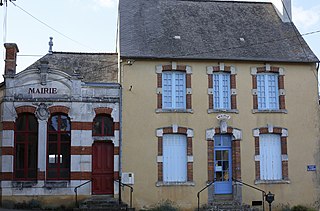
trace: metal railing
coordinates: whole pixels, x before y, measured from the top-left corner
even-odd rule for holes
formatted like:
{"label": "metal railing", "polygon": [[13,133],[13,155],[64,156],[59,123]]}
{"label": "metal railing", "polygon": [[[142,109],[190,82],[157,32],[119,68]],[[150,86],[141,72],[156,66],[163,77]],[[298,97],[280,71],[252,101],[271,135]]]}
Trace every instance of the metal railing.
{"label": "metal railing", "polygon": [[213,181],[208,184],[197,193],[197,210],[199,211],[200,209],[200,193],[209,187],[213,184],[214,184],[215,181]]}
{"label": "metal railing", "polygon": [[[130,200],[129,198],[130,202],[130,207],[128,208],[132,208],[132,201],[133,187],[127,184],[122,183],[120,180],[114,180],[119,183],[119,187],[120,188],[120,186],[125,187],[131,188],[130,189]],[[120,189],[119,190],[119,199],[120,199],[121,199],[121,195],[120,197],[121,194]],[[120,202],[118,203],[121,203],[121,200],[118,201]]]}
{"label": "metal railing", "polygon": [[263,211],[265,211],[265,200],[266,192],[263,190],[251,185],[244,182],[236,179],[234,178],[232,178],[233,181],[238,183],[242,183],[241,184],[256,190],[260,191],[262,194],[262,201]]}
{"label": "metal railing", "polygon": [[92,182],[92,180],[88,180],[90,181],[87,181],[79,185],[74,188],[75,195],[76,207],[79,208],[78,199],[78,193],[77,195],[78,191],[77,193],[78,189],[78,188],[82,187],[82,186],[91,182]]}

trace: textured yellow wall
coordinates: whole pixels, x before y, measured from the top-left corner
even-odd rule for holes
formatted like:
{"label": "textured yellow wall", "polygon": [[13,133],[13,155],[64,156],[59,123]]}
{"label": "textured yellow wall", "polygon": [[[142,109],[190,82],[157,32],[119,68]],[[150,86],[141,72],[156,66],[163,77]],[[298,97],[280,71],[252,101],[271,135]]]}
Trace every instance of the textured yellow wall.
{"label": "textured yellow wall", "polygon": [[[123,151],[122,164],[123,172],[133,172],[135,177],[134,192],[134,203],[136,208],[158,203],[161,200],[169,199],[175,202],[184,209],[190,209],[196,207],[197,199],[196,195],[199,190],[204,187],[208,179],[207,162],[207,152],[206,129],[219,126],[216,117],[218,113],[208,114],[208,76],[206,70],[207,66],[219,65],[217,62],[177,61],[177,64],[189,65],[192,69],[192,105],[193,113],[156,113],[157,103],[157,75],[155,71],[156,65],[162,65],[171,64],[170,61],[137,61],[131,66],[124,65],[122,69],[123,91]],[[252,113],[253,105],[251,67],[262,67],[265,63],[224,62],[228,66],[233,65],[237,71],[236,79],[237,89],[237,105],[239,113],[226,113],[232,117],[228,122],[228,126],[242,130],[241,151],[241,173],[243,182],[254,184],[255,177],[254,144],[253,129],[259,127],[265,127],[269,124],[288,129],[288,138],[289,176],[290,184],[279,184],[257,185],[261,189],[275,193],[276,200],[273,204],[311,204],[320,198],[315,186],[319,187],[319,178],[316,178],[316,172],[306,172],[307,164],[316,164],[319,170],[319,121],[316,71],[314,65],[300,64],[271,64],[285,69],[285,74],[286,108],[289,113]],[[173,124],[194,129],[193,146],[193,178],[196,186],[186,186],[156,187],[157,177],[157,155],[158,143],[155,129],[169,126]],[[261,194],[243,186],[243,202],[250,204],[252,200],[261,200]],[[207,192],[203,192],[201,196],[201,203],[207,203]],[[124,199],[128,200],[126,192]]]}

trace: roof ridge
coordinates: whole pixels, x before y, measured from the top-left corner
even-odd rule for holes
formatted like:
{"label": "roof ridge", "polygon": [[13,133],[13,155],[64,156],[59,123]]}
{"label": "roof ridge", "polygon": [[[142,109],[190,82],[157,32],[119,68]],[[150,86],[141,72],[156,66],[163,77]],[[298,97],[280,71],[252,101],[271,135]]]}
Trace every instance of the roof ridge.
{"label": "roof ridge", "polygon": [[271,2],[263,1],[253,1],[237,0],[176,0],[179,1],[184,1],[188,2],[186,1],[193,2],[214,2],[229,3],[243,3],[258,4],[271,4]]}
{"label": "roof ridge", "polygon": [[65,52],[57,51],[53,51],[52,54],[72,54],[87,55],[117,55],[117,53],[115,52],[108,53],[102,52],[97,53],[89,52]]}

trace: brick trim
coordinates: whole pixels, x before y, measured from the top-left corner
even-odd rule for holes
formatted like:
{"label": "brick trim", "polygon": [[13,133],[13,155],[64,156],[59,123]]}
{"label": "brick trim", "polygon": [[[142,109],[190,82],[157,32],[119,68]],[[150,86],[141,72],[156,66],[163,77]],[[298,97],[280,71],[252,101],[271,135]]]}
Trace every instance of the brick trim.
{"label": "brick trim", "polygon": [[[281,152],[282,157],[283,155],[287,156],[287,138],[288,134],[287,133],[287,129],[279,127],[274,127],[271,125],[267,127],[263,127],[254,129],[255,132],[256,130],[256,134],[254,134],[255,153],[256,157],[260,155],[260,145],[259,147],[260,141],[260,134],[277,134],[280,136]],[[282,180],[288,180],[289,177],[288,172],[288,160],[282,160]],[[260,180],[260,161],[256,159],[255,163],[256,167],[255,166],[256,171],[255,174],[256,180]]]}
{"label": "brick trim", "polygon": [[207,146],[208,150],[207,148],[208,156],[207,154],[208,160],[208,181],[214,181],[214,140],[210,140],[208,141],[207,142]]}
{"label": "brick trim", "polygon": [[281,90],[284,90],[284,71],[282,68],[268,65],[267,63],[264,67],[258,67],[252,68],[251,72],[252,78],[252,90],[256,90],[257,91],[252,91],[253,99],[253,108],[254,110],[258,109],[257,82],[257,74],[269,73],[273,73],[278,74],[278,89],[279,97],[278,95],[279,106],[279,110],[284,110],[286,109],[285,100],[285,92],[283,91],[281,95]]}
{"label": "brick trim", "polygon": [[14,155],[14,147],[1,147],[1,154],[4,155]]}
{"label": "brick trim", "polygon": [[0,172],[1,181],[13,181],[13,172]]}
{"label": "brick trim", "polygon": [[16,113],[18,114],[23,113],[30,113],[34,114],[36,112],[36,108],[32,106],[21,106],[14,108],[16,109]]}
{"label": "brick trim", "polygon": [[71,146],[71,155],[92,155],[92,147],[90,146]]}
{"label": "brick trim", "polygon": [[45,172],[43,171],[38,171],[37,175],[37,179],[40,180],[45,180]]}
{"label": "brick trim", "polygon": [[120,148],[118,147],[114,147],[114,155],[119,155],[120,153]]}
{"label": "brick trim", "polygon": [[92,122],[71,122],[71,130],[92,130]]}
{"label": "brick trim", "polygon": [[73,180],[89,180],[93,177],[92,176],[91,172],[70,172],[70,179]]}
{"label": "brick trim", "polygon": [[58,113],[63,113],[67,115],[68,115],[70,108],[69,108],[65,106],[52,106],[48,108],[48,109],[51,114]]}
{"label": "brick trim", "polygon": [[108,107],[105,107],[101,108],[95,108],[94,110],[96,114],[96,115],[101,114],[107,114],[111,115],[111,114],[113,110],[113,109]]}
{"label": "brick trim", "polygon": [[2,122],[3,131],[4,130],[15,130],[15,122],[11,121],[6,121]]}
{"label": "brick trim", "polygon": [[114,180],[119,180],[119,173],[120,172],[116,171],[114,173]]}
{"label": "brick trim", "polygon": [[114,130],[120,130],[120,122],[114,122]]}

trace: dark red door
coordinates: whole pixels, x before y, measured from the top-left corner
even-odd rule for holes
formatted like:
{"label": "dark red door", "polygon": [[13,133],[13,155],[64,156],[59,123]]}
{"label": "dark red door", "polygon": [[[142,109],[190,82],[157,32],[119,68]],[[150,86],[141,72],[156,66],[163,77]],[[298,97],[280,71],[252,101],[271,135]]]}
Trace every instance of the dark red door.
{"label": "dark red door", "polygon": [[92,194],[113,194],[114,188],[114,148],[113,143],[109,142],[96,142],[93,144],[92,165]]}

